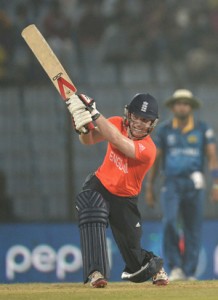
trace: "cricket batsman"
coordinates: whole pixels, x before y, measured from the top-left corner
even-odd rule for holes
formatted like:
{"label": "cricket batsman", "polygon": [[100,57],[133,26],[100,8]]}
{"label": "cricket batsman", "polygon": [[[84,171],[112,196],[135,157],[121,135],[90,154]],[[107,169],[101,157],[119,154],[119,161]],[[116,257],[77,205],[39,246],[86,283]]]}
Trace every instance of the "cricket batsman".
{"label": "cricket batsman", "polygon": [[[85,145],[92,145],[104,141],[108,143],[107,150],[103,162],[95,172],[87,177],[80,192],[76,198],[76,206],[80,233],[83,268],[84,283],[90,281],[90,285],[95,288],[106,287],[109,276],[109,265],[106,241],[106,227],[110,225],[112,232],[125,264],[121,277],[124,280],[140,283],[151,279],[155,285],[168,285],[168,277],[163,267],[163,260],[151,252],[141,247],[141,238],[142,234],[140,213],[137,206],[138,198],[144,177],[153,164],[156,156],[156,147],[150,135],[158,121],[158,105],[156,99],[149,94],[135,94],[130,104],[126,105],[124,117],[114,116],[107,119],[97,110],[95,101],[84,95],[72,95],[67,102],[68,108],[73,118],[76,130],[79,134],[79,141]],[[93,128],[86,130],[89,123],[94,123]]]}

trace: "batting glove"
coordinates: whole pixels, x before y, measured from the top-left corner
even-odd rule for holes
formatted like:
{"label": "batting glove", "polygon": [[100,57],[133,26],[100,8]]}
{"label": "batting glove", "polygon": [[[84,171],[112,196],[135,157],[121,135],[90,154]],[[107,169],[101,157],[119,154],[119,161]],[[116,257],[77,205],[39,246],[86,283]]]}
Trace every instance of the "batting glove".
{"label": "batting glove", "polygon": [[[86,106],[80,99],[76,94],[73,94],[66,102],[68,109],[72,116],[72,120],[73,126],[78,134],[84,133],[85,134],[89,133],[90,130],[94,128],[95,127],[90,122],[87,126],[87,121],[90,120],[89,122],[93,121],[92,120],[89,115],[90,113],[87,110]],[[85,123],[85,125],[84,126],[80,125],[82,124]],[[84,114],[83,112],[87,111]],[[75,123],[75,119],[76,117],[76,121]]]}
{"label": "batting glove", "polygon": [[76,94],[73,94],[66,102],[68,109],[72,116],[73,116],[76,111],[86,110],[84,109],[86,109],[86,105],[84,104]]}
{"label": "batting glove", "polygon": [[[72,124],[74,129],[76,133],[80,135],[80,134],[84,133],[82,134],[88,134],[90,130],[89,127],[89,126],[85,126],[81,127],[78,131],[76,128],[75,122],[73,116],[72,118]],[[92,123],[88,124],[90,125]]]}
{"label": "batting glove", "polygon": [[73,117],[75,125],[76,130],[81,131],[81,127],[82,128],[92,122],[92,118],[90,112],[88,110],[84,110],[84,108],[81,109],[74,112]]}
{"label": "batting glove", "polygon": [[86,107],[89,111],[91,115],[93,121],[97,120],[100,115],[99,111],[96,108],[96,104],[94,100],[94,99],[91,98],[86,95],[82,94],[79,94],[78,96],[81,101]]}

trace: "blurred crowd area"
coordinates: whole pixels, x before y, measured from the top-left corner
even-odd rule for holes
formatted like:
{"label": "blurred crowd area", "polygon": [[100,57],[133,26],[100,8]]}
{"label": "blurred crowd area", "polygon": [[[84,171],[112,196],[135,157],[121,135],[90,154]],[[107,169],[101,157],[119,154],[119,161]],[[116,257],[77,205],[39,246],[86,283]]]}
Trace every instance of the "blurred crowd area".
{"label": "blurred crowd area", "polygon": [[[71,122],[66,113],[66,107],[39,64],[21,36],[22,30],[30,24],[36,24],[75,83],[78,89],[98,100],[99,109],[107,116],[117,114],[122,115],[124,106],[129,102],[130,97],[146,88],[159,99],[160,109],[160,122],[170,114],[163,103],[175,89],[183,87],[188,88],[205,104],[200,113],[218,131],[217,115],[218,41],[218,0],[36,0],[0,0],[0,100],[0,134],[1,138],[0,155],[0,222],[13,221],[65,221],[71,219],[72,199],[79,192],[85,177],[94,170],[102,162],[105,145],[100,144],[88,150],[76,141],[72,133]],[[143,219],[159,219],[161,215],[160,205],[154,210],[144,208],[144,192],[141,193],[140,204]],[[208,195],[206,205],[205,216],[209,218],[218,218],[218,207],[213,206]]]}
{"label": "blurred crowd area", "polygon": [[[23,28],[32,23],[37,25],[63,64],[69,70],[75,66],[79,69],[95,65],[111,64],[116,69],[118,81],[120,71],[125,64],[135,62],[147,63],[151,76],[155,77],[160,65],[164,67],[177,85],[187,81],[210,84],[216,84],[216,79],[218,75],[218,60],[216,59],[218,51],[218,0],[94,0],[0,0],[0,85],[7,85],[25,83],[45,82],[45,80],[38,65],[21,37],[21,32]],[[77,80],[82,80],[80,70]]]}

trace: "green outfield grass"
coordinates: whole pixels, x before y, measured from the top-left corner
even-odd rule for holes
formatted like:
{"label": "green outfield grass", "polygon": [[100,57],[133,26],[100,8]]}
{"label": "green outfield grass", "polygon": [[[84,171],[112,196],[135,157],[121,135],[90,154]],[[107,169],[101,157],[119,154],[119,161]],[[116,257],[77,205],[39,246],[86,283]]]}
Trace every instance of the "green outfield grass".
{"label": "green outfield grass", "polygon": [[178,300],[182,299],[187,300],[218,300],[218,280],[212,280],[214,281],[176,282],[171,283],[167,286],[155,286],[148,282],[141,284],[135,284],[127,282],[125,283],[109,283],[107,287],[103,289],[96,289],[90,288],[88,284],[84,285],[81,283],[45,284],[36,283],[32,284],[0,284],[0,300],[57,300],[75,300],[79,299],[90,300],[134,300],[138,299],[151,300]]}

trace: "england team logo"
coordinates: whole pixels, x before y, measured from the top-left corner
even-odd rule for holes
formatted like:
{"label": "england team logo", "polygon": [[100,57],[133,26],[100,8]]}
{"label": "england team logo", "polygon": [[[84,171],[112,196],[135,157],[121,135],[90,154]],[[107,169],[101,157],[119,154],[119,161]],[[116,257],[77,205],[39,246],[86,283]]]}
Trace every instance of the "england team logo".
{"label": "england team logo", "polygon": [[143,101],[143,103],[141,109],[142,112],[146,112],[147,111],[148,103],[147,101]]}

